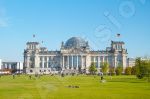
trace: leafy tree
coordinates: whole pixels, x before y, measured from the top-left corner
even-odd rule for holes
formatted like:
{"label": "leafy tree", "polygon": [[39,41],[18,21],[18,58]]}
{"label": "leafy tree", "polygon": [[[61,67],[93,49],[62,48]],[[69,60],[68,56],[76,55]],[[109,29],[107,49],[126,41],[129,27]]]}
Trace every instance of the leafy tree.
{"label": "leafy tree", "polygon": [[135,62],[136,74],[136,76],[140,79],[144,77],[142,74],[141,69],[141,58],[137,58]]}
{"label": "leafy tree", "polygon": [[115,69],[116,75],[121,75],[123,71],[123,67],[121,66],[119,66]]}
{"label": "leafy tree", "polygon": [[136,67],[136,76],[140,79],[145,78],[143,77],[147,77],[149,82],[150,82],[150,60],[141,60],[141,58],[137,58],[136,61],[135,65]]}
{"label": "leafy tree", "polygon": [[131,69],[131,75],[136,75],[136,67],[134,65]]}
{"label": "leafy tree", "polygon": [[131,75],[131,72],[132,68],[130,67],[126,67],[125,72],[126,75]]}
{"label": "leafy tree", "polygon": [[150,82],[150,59],[148,62],[147,70],[148,68],[147,74],[148,82]]}
{"label": "leafy tree", "polygon": [[97,69],[94,62],[92,62],[89,68],[89,70],[90,74],[94,75],[97,71]]}
{"label": "leafy tree", "polygon": [[107,74],[109,66],[110,65],[106,62],[102,62],[101,65],[101,71],[105,74]]}
{"label": "leafy tree", "polygon": [[110,75],[115,75],[115,68],[114,67],[110,67],[109,70]]}
{"label": "leafy tree", "polygon": [[149,80],[147,81],[150,82],[150,60],[142,60],[141,64],[142,62],[142,66],[140,67],[142,67],[141,71],[144,77],[145,77]]}

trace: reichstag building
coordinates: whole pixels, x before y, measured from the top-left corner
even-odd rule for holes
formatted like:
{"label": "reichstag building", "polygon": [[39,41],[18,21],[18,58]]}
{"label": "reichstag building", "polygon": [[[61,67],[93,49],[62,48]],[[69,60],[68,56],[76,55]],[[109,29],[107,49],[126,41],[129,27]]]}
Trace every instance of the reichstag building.
{"label": "reichstag building", "polygon": [[50,51],[46,48],[45,47],[41,47],[39,43],[37,42],[27,42],[26,47],[26,48],[24,51],[24,69],[27,74],[46,74],[62,72],[70,73],[74,72],[78,73],[80,72],[84,73],[88,73],[89,66],[90,66],[93,61],[95,63],[98,70],[102,69],[101,68],[101,64],[102,62],[106,62],[108,63],[110,67],[116,67],[121,64],[124,67],[122,68],[126,68],[127,66],[127,51],[124,46],[125,45],[124,42],[116,41],[111,41],[111,45],[104,50],[100,50],[94,51],[90,49],[90,46],[88,42],[83,39],[79,37],[73,37],[71,38],[65,42],[63,42],[61,43],[61,47],[59,51]]}

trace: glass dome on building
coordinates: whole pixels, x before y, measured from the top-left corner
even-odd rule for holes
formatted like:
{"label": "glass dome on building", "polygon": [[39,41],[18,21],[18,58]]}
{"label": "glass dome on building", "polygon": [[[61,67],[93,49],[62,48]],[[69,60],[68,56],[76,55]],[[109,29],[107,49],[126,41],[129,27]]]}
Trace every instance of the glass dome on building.
{"label": "glass dome on building", "polygon": [[65,48],[80,48],[87,47],[87,42],[83,39],[79,37],[74,37],[70,38],[70,39],[66,41],[65,46]]}

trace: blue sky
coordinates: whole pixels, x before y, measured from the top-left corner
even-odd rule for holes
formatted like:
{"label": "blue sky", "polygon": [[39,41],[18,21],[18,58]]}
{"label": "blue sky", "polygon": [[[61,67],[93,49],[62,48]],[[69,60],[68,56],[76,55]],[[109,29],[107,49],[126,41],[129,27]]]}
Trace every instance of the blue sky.
{"label": "blue sky", "polygon": [[[110,41],[113,40],[117,41],[120,40],[124,41],[126,44],[126,48],[128,49],[129,57],[133,57],[140,56],[150,55],[150,27],[149,29],[150,23],[150,19],[149,21],[150,15],[149,11],[150,9],[150,0],[0,0],[0,58],[6,60],[12,60],[19,61],[23,60],[23,50],[25,49],[27,41],[36,41],[40,42],[45,41],[41,46],[46,46],[50,50],[59,50],[61,42],[66,40],[74,36],[78,36],[83,38],[89,41],[92,50],[104,49],[108,46],[110,46]],[[118,33],[122,34],[120,38],[117,38],[116,35]],[[36,38],[31,37],[35,33]]]}

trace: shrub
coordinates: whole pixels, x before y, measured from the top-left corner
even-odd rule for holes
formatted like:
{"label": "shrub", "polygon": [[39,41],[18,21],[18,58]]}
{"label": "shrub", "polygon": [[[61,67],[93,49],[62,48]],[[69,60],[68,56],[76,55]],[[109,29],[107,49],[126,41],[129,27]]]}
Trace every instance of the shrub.
{"label": "shrub", "polygon": [[136,61],[135,65],[136,67],[136,74],[137,78],[142,79],[144,77],[146,77],[150,83],[150,60],[149,59],[145,60],[141,60],[141,58],[137,58]]}
{"label": "shrub", "polygon": [[116,75],[121,75],[123,71],[123,70],[122,66],[119,66],[115,69]]}
{"label": "shrub", "polygon": [[129,67],[126,67],[125,71],[125,75],[131,75],[131,69],[133,68]]}
{"label": "shrub", "polygon": [[109,73],[111,76],[115,75],[115,69],[116,68],[112,67],[110,68],[109,69]]}
{"label": "shrub", "polygon": [[97,69],[94,62],[92,62],[90,68],[89,66],[89,70],[90,74],[94,75],[97,71]]}
{"label": "shrub", "polygon": [[136,67],[134,65],[131,69],[131,75],[136,75]]}
{"label": "shrub", "polygon": [[101,65],[101,71],[105,74],[107,74],[109,65],[107,62],[102,62]]}

